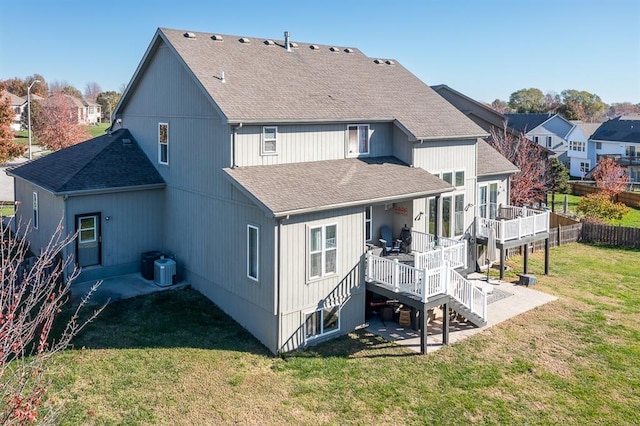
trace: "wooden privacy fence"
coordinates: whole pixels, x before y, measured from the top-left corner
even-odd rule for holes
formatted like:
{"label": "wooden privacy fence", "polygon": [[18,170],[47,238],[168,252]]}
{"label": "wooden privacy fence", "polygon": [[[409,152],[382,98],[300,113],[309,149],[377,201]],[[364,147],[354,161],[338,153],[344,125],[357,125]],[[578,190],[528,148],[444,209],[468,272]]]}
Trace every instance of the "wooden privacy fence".
{"label": "wooden privacy fence", "polygon": [[598,243],[628,248],[640,248],[640,228],[623,227],[607,225],[591,224],[585,223],[582,227],[581,237],[580,241],[588,243]]}
{"label": "wooden privacy fence", "polygon": [[[622,203],[628,206],[635,207],[640,207],[640,192],[632,192],[626,191],[621,193],[617,194],[614,201]],[[574,195],[583,196],[600,191],[595,185],[595,183],[577,182],[570,183],[572,188],[572,192]]]}
{"label": "wooden privacy fence", "polygon": [[[606,225],[583,223],[572,224],[574,225],[560,226],[549,230],[549,246],[554,247],[575,242],[596,243],[628,248],[640,248],[640,228],[635,228]],[[529,244],[529,252],[544,250],[544,240]],[[520,246],[507,249],[507,256],[518,255],[523,255],[523,248]]]}

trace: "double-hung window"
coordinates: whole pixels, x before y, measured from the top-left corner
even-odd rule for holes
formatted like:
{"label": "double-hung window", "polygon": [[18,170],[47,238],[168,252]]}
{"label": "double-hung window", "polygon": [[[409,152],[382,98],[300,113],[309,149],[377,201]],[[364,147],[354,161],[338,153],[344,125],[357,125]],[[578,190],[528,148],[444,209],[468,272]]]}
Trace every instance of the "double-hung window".
{"label": "double-hung window", "polygon": [[465,183],[465,175],[464,171],[456,171],[455,174],[455,186],[459,188],[462,187],[464,187]]}
{"label": "double-hung window", "polygon": [[39,215],[38,198],[38,194],[37,192],[33,192],[32,197],[32,202],[33,214],[32,225],[34,229],[38,229],[39,223]]}
{"label": "double-hung window", "polygon": [[168,123],[159,123],[158,128],[158,163],[167,165],[169,164],[168,153],[169,138],[168,137]]}
{"label": "double-hung window", "polygon": [[247,277],[255,281],[258,281],[259,255],[259,228],[255,226],[251,225],[247,225]]}
{"label": "double-hung window", "polygon": [[309,265],[309,279],[313,279],[337,273],[337,225],[333,224],[309,228],[309,242],[308,253],[309,257],[308,261]]}
{"label": "double-hung window", "polygon": [[306,314],[304,323],[305,337],[307,339],[313,339],[340,330],[340,305],[328,307],[322,308],[310,313]]}
{"label": "double-hung window", "polygon": [[570,146],[570,150],[580,152],[585,152],[585,142],[583,141],[575,141],[571,140],[569,144]]}
{"label": "double-hung window", "polygon": [[590,162],[588,161],[584,162],[580,162],[580,172],[583,176],[590,171]]}
{"label": "double-hung window", "polygon": [[456,194],[454,200],[454,235],[457,236],[462,235],[464,232],[464,194]]}
{"label": "double-hung window", "polygon": [[361,155],[369,155],[369,125],[348,125],[348,157],[355,157]]}
{"label": "double-hung window", "polygon": [[277,154],[277,127],[273,126],[263,126],[262,141],[262,155],[272,155]]}

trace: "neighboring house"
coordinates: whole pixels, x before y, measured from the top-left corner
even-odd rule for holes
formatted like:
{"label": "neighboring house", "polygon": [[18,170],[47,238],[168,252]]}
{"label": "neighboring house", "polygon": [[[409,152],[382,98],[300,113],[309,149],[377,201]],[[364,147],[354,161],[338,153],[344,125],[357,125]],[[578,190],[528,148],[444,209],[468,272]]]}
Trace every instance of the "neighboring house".
{"label": "neighboring house", "polygon": [[101,107],[98,103],[84,99],[83,99],[85,111],[86,123],[89,124],[98,124],[101,120],[102,114]]}
{"label": "neighboring house", "polygon": [[[486,323],[486,296],[460,274],[475,269],[478,243],[487,244],[490,229],[496,229],[500,250],[520,242],[548,237],[548,213],[507,208],[509,177],[517,169],[483,142],[486,132],[394,60],[371,59],[356,49],[291,42],[287,33],[284,42],[159,28],[117,107],[113,133],[61,151],[14,169],[16,199],[22,201],[17,218],[36,220],[38,226],[28,236],[36,252],[64,214],[65,228],[80,231],[80,240],[70,249],[83,269],[81,279],[139,271],[141,254],[154,249],[173,253],[181,277],[223,309],[274,353],[296,349],[350,332],[365,323],[365,305],[371,294],[393,297],[414,308],[425,322],[429,307],[446,305],[462,313],[477,325]],[[382,226],[389,227],[396,238],[405,226],[412,229],[413,267],[376,255]],[[499,226],[497,219],[531,222],[531,226]]]}
{"label": "neighboring house", "polygon": [[21,122],[22,113],[27,107],[27,101],[23,98],[6,91],[1,92],[2,98],[8,97],[11,103],[11,107],[14,112],[14,115],[10,126],[13,131],[20,131],[22,127]]}
{"label": "neighboring house", "polygon": [[592,135],[589,139],[588,150],[588,156],[589,166],[593,169],[602,157],[611,157],[615,159],[617,163],[623,167],[626,173],[633,182],[640,182],[640,115],[629,115],[615,118],[602,123]]}
{"label": "neighboring house", "polygon": [[101,106],[94,102],[88,101],[83,98],[78,98],[68,94],[63,94],[63,95],[74,111],[76,119],[78,124],[95,124],[100,122],[101,112]]}
{"label": "neighboring house", "polygon": [[566,138],[569,140],[569,150],[566,152],[569,159],[569,173],[571,177],[578,178],[584,178],[596,163],[589,158],[589,152],[595,151],[589,142],[590,137],[596,130],[601,123],[587,123],[577,120],[570,121],[574,126]]}
{"label": "neighboring house", "polygon": [[569,166],[569,158],[567,154],[569,147],[569,137],[573,134],[572,138],[576,138],[580,130],[575,128],[576,126],[558,114],[545,113],[543,114],[505,114],[508,120],[508,127],[525,135],[528,139],[541,146],[549,150],[553,151],[555,156],[565,165]]}
{"label": "neighboring house", "polygon": [[495,132],[502,133],[505,129],[507,121],[507,117],[492,108],[461,93],[444,84],[430,86],[434,90],[454,106],[488,133]]}

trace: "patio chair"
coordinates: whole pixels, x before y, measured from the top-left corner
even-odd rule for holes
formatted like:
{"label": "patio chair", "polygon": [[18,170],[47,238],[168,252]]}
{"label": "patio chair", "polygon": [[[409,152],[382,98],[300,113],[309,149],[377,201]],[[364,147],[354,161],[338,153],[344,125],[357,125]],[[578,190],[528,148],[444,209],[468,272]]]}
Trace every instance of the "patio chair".
{"label": "patio chair", "polygon": [[393,252],[400,253],[401,246],[402,240],[398,239],[394,239],[391,230],[386,224],[380,228],[380,236],[381,236],[379,240],[383,249],[383,254],[386,255]]}

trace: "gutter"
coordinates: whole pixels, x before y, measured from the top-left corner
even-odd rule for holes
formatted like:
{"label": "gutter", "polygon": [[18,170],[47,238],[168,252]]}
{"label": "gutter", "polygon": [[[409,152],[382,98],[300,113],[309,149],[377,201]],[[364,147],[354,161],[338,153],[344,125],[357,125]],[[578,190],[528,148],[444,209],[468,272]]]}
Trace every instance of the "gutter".
{"label": "gutter", "polygon": [[[166,187],[166,183],[162,183],[160,184],[155,184],[141,185],[125,187],[120,187],[99,189],[81,190],[72,191],[52,192],[52,194],[58,196],[69,197],[89,195],[94,195],[114,193],[124,192],[139,191],[151,189],[161,189]],[[47,192],[51,192],[50,190]]]}

